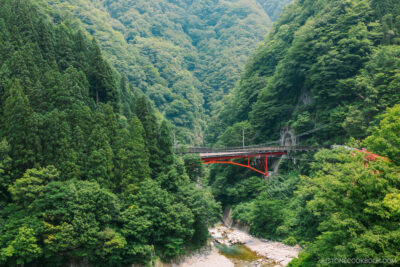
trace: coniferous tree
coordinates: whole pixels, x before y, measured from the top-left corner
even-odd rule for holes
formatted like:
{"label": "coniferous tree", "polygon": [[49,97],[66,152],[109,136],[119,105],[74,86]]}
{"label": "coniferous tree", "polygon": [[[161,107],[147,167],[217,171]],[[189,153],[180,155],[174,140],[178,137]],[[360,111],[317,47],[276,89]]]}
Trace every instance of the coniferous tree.
{"label": "coniferous tree", "polygon": [[98,114],[97,119],[99,124],[102,125],[108,138],[108,142],[112,147],[115,142],[115,140],[117,135],[118,127],[118,123],[116,115],[113,110],[112,106],[108,104],[104,104],[106,105],[101,105],[98,109]]}
{"label": "coniferous tree", "polygon": [[[0,140],[0,266],[30,265],[51,266],[61,266],[71,261],[84,262],[94,266],[110,266],[140,264],[146,265],[155,253],[168,259],[183,253],[186,246],[190,244],[194,228],[193,214],[198,214],[196,205],[188,204],[184,198],[175,198],[175,194],[189,181],[181,162],[175,163],[172,152],[170,130],[165,122],[158,129],[157,118],[144,97],[142,103],[144,114],[140,113],[147,129],[134,114],[134,103],[139,89],[129,84],[126,78],[121,78],[121,88],[116,88],[113,70],[104,59],[97,45],[90,45],[84,34],[75,32],[57,10],[53,24],[42,14],[48,11],[45,1],[0,0]],[[169,170],[154,169],[154,173],[167,173],[164,180],[150,179],[152,170],[149,165],[149,152],[146,147],[148,140],[160,166],[168,166]],[[118,89],[125,94],[126,116],[122,116],[119,107]],[[153,68],[154,79],[160,79],[157,70]],[[206,222],[196,216],[196,224]],[[41,5],[40,12],[32,6]],[[95,90],[98,90],[98,103],[96,97]]]}
{"label": "coniferous tree", "polygon": [[395,0],[371,0],[371,5],[377,13],[381,18],[390,12],[400,12],[400,4]]}
{"label": "coniferous tree", "polygon": [[72,109],[72,105],[90,105],[90,102],[88,101],[89,91],[89,85],[87,81],[86,77],[83,72],[79,71],[73,67],[69,66],[60,78],[59,88],[54,88],[53,97],[54,97],[55,107],[62,109]]}
{"label": "coniferous tree", "polygon": [[72,138],[71,145],[73,149],[76,153],[76,159],[77,157],[76,164],[77,166],[79,171],[76,175],[76,178],[80,178],[84,176],[85,170],[84,166],[87,159],[86,153],[87,149],[87,143],[83,132],[79,125],[76,126],[72,128]]}
{"label": "coniferous tree", "polygon": [[133,107],[134,99],[132,94],[131,91],[127,77],[124,75],[122,75],[120,82],[121,103],[121,110],[122,114],[128,118],[129,118],[134,111]]}
{"label": "coniferous tree", "polygon": [[11,52],[11,49],[12,47],[10,43],[10,34],[5,24],[5,22],[3,18],[0,18],[0,49],[1,47],[0,54],[0,58],[1,62],[4,62],[6,58],[8,58]]}
{"label": "coniferous tree", "polygon": [[153,175],[156,176],[161,170],[161,165],[162,163],[160,157],[160,153],[157,142],[158,137],[157,130],[158,127],[156,118],[154,114],[150,108],[150,106],[145,97],[146,96],[141,96],[137,101],[135,105],[135,113],[143,125],[146,147],[148,150],[151,157],[150,160],[150,166],[152,170]]}
{"label": "coniferous tree", "polygon": [[143,135],[145,134],[142,124],[136,116],[133,116],[129,123],[128,129],[123,129],[119,132],[115,147],[116,147],[115,158],[114,165],[115,163],[115,176],[116,182],[120,187],[120,191],[131,192],[138,188],[140,182],[144,179],[150,177],[151,171],[149,167],[149,153],[146,147]]}
{"label": "coniferous tree", "polygon": [[158,137],[158,146],[161,164],[162,164],[161,169],[164,170],[168,170],[172,168],[173,168],[174,159],[173,150],[173,146],[172,142],[173,142],[170,128],[169,127],[167,121],[163,120],[160,126]]}
{"label": "coniferous tree", "polygon": [[83,30],[79,30],[73,35],[74,45],[74,52],[76,59],[76,65],[74,65],[74,67],[86,73],[87,73],[89,68],[89,64],[88,59],[90,55],[89,46],[88,40],[87,39],[82,31]]}
{"label": "coniferous tree", "polygon": [[40,29],[38,32],[38,41],[40,48],[41,54],[43,57],[44,61],[48,64],[50,68],[55,68],[57,67],[56,62],[56,52],[54,48],[55,48],[55,37],[50,25],[44,21],[46,20],[42,18],[40,21]]}
{"label": "coniferous tree", "polygon": [[8,188],[11,184],[12,182],[10,173],[12,165],[12,160],[10,156],[9,155],[10,151],[10,147],[8,143],[5,138],[4,139],[0,141],[0,189],[1,195],[0,199],[2,200],[6,200],[9,196]]}
{"label": "coniferous tree", "polygon": [[100,126],[96,126],[93,130],[91,135],[88,140],[88,147],[90,150],[88,158],[86,167],[87,171],[87,178],[92,181],[97,181],[101,185],[105,186],[111,189],[112,185],[111,175],[113,170],[113,152],[109,143],[108,138],[104,130]]}
{"label": "coniferous tree", "polygon": [[111,68],[108,63],[104,61],[101,51],[95,39],[93,39],[91,47],[91,52],[90,56],[91,62],[89,71],[88,78],[90,85],[90,95],[97,105],[99,102],[110,103],[117,111],[119,106],[119,95],[116,87]]}
{"label": "coniferous tree", "polygon": [[3,129],[5,135],[11,147],[11,156],[14,160],[13,161],[14,172],[20,174],[27,169],[33,167],[36,161],[40,145],[38,141],[37,128],[37,124],[35,120],[35,117],[31,108],[27,97],[23,91],[19,81],[17,79],[13,84],[8,93],[8,96],[4,104],[4,115],[2,119]]}
{"label": "coniferous tree", "polygon": [[68,122],[66,113],[62,111],[61,112],[56,109],[42,116],[43,120],[43,125],[41,131],[41,141],[43,149],[42,155],[43,153],[44,162],[54,165],[61,171],[61,175],[64,179],[71,178],[75,178],[79,177],[80,167],[77,161],[78,159],[78,155],[73,146],[72,139],[71,128]]}
{"label": "coniferous tree", "polygon": [[21,50],[16,50],[9,59],[7,63],[6,63],[10,72],[10,79],[11,77],[14,79],[19,79],[19,83],[25,88],[32,86],[32,81],[30,80],[30,76],[28,68],[26,62],[25,56]]}
{"label": "coniferous tree", "polygon": [[67,69],[74,61],[74,57],[71,39],[68,37],[70,37],[69,30],[65,25],[60,25],[55,32],[56,36],[57,47],[56,54],[58,66],[61,71],[63,71]]}

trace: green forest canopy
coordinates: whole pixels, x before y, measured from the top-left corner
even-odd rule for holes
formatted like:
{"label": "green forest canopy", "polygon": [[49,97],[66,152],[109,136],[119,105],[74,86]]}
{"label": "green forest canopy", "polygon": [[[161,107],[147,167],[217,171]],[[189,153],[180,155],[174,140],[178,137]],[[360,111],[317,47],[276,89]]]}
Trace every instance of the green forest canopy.
{"label": "green forest canopy", "polygon": [[[400,139],[400,79],[400,4],[394,0],[296,0],[285,9],[275,25],[247,63],[242,74],[240,69],[287,1],[139,1],[133,6],[127,1],[52,1],[0,0],[0,253],[0,266],[30,265],[62,266],[68,263],[88,263],[95,266],[122,266],[148,263],[158,257],[168,261],[207,243],[207,228],[217,220],[223,207],[233,206],[233,218],[249,225],[251,233],[291,245],[301,244],[305,249],[290,266],[325,266],[329,258],[399,259]],[[347,145],[312,153],[292,154],[282,160],[280,173],[268,180],[236,167],[214,166],[208,176],[197,157],[178,158],[172,151],[173,130],[181,142],[202,143],[202,129],[207,126],[206,141],[208,145],[235,146],[241,144],[241,132],[246,129],[248,144],[277,139],[282,126],[290,127],[297,134],[321,125],[329,126],[299,141],[303,144],[328,147],[333,144]],[[360,147],[380,155],[373,160]],[[206,181],[201,189],[193,182]]]}
{"label": "green forest canopy", "polygon": [[39,7],[56,20],[64,20],[84,29],[92,36],[96,37],[108,60],[136,88],[147,94],[163,115],[177,127],[177,137],[182,143],[200,144],[203,140],[203,132],[214,104],[233,88],[235,83],[239,80],[242,69],[249,55],[260,43],[271,24],[271,15],[275,19],[289,1],[266,0],[192,1],[185,0],[175,1],[162,0],[150,1],[131,1],[125,0],[111,1],[107,0],[93,1],[73,0],[63,1],[47,1],[37,0]]}
{"label": "green forest canopy", "polygon": [[[68,23],[48,21],[28,0],[0,0],[0,98],[0,266],[34,265],[47,266],[63,266],[69,262],[88,263],[95,266],[123,266],[135,264],[147,264],[157,256],[167,260],[184,253],[186,249],[199,247],[207,241],[207,228],[219,215],[219,206],[214,200],[208,189],[200,189],[190,182],[184,162],[173,154],[170,123],[158,119],[147,98],[136,91],[123,79],[118,83],[119,76],[105,59],[95,39],[88,39],[80,30],[74,30]],[[121,108],[126,103],[127,109]]]}
{"label": "green forest canopy", "polygon": [[[294,133],[302,133],[324,125],[330,125],[300,139],[300,145],[311,145],[325,147],[335,144],[344,145],[334,149],[322,149],[317,153],[292,153],[282,160],[279,174],[266,181],[250,172],[236,167],[216,166],[211,169],[209,180],[215,197],[225,206],[233,207],[233,218],[249,225],[251,232],[269,239],[279,240],[290,245],[300,244],[306,249],[289,266],[329,266],[327,259],[378,259],[398,260],[400,219],[397,208],[400,189],[399,153],[400,117],[400,82],[399,78],[400,40],[400,5],[398,1],[353,0],[317,1],[299,0],[289,5],[245,67],[242,78],[233,91],[220,102],[207,129],[206,141],[211,145],[224,146],[241,146],[243,128],[248,132],[247,144],[255,144],[278,140],[281,127],[289,127]],[[381,156],[374,161],[364,152],[356,152],[362,147]]]}
{"label": "green forest canopy", "polygon": [[327,124],[332,125],[320,132],[309,143],[316,142],[322,144],[344,143],[349,137],[362,138],[367,136],[368,128],[377,124],[376,116],[399,101],[398,75],[396,71],[399,67],[400,13],[397,1],[296,1],[286,9],[263,43],[246,65],[241,81],[232,92],[223,100],[208,127],[207,142],[214,143],[237,122],[248,121],[256,130],[257,138],[254,142],[265,142],[269,140],[277,140],[282,126],[288,126],[299,133]]}

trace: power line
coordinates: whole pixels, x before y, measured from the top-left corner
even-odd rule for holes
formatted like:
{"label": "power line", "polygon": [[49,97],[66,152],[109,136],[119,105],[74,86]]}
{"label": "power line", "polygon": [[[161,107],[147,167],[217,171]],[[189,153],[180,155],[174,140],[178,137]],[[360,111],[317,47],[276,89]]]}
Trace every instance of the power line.
{"label": "power line", "polygon": [[[331,123],[327,123],[329,124],[325,124],[313,129],[299,134],[293,137],[296,138],[297,140],[297,138],[313,133],[325,128],[331,125]],[[279,138],[279,140],[267,142],[267,143],[258,144],[253,146],[246,146],[249,147],[256,147],[268,145],[273,144],[280,143],[281,140]]]}
{"label": "power line", "polygon": [[282,159],[295,160],[304,161],[315,162],[319,162],[316,160],[302,159],[300,158],[286,157],[287,158],[283,157]]}
{"label": "power line", "polygon": [[[279,140],[267,142],[265,143],[247,146],[244,146],[244,140],[243,141],[242,147],[210,147],[195,147],[199,149],[204,149],[223,150],[241,149],[248,148],[255,148],[273,144],[277,144],[281,142],[280,138]],[[296,139],[303,136],[313,133],[330,126],[332,124],[330,123],[326,124],[325,124],[313,129],[299,134],[293,137]],[[243,139],[244,139],[244,132],[243,133]],[[253,139],[255,138],[254,136]]]}
{"label": "power line", "polygon": [[277,158],[282,157],[282,159],[293,160],[305,161],[318,162],[317,160],[313,160],[300,158],[291,157],[286,155],[286,157],[284,156],[277,156],[273,155],[275,156],[269,156],[269,158]]}
{"label": "power line", "polygon": [[327,123],[329,124],[325,124],[321,126],[305,132],[295,136],[295,138],[301,137],[302,136],[307,135],[314,132],[318,131],[327,127],[331,125],[331,123]]}

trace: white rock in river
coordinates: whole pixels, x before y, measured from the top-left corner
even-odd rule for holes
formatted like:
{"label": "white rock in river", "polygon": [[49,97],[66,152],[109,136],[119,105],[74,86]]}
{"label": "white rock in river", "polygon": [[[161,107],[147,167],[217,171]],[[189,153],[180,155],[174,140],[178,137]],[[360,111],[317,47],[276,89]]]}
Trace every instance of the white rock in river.
{"label": "white rock in river", "polygon": [[230,243],[233,244],[244,244],[248,242],[253,238],[247,234],[243,232],[237,230],[232,232],[228,234],[227,233],[227,237]]}

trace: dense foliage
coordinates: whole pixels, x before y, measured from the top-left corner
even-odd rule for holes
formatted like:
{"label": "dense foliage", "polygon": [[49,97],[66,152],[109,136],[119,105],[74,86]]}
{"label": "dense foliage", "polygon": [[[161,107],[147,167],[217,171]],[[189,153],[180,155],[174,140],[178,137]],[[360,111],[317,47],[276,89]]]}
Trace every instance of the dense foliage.
{"label": "dense foliage", "polygon": [[267,13],[269,17],[270,17],[272,21],[276,21],[286,5],[293,1],[291,0],[257,0],[257,1],[264,9]]}
{"label": "dense foliage", "polygon": [[[226,206],[233,206],[233,218],[248,224],[254,234],[281,241],[291,245],[300,244],[306,248],[298,260],[292,261],[292,266],[325,266],[331,263],[326,259],[386,259],[395,260],[398,256],[400,219],[397,208],[400,186],[399,182],[400,88],[399,72],[400,68],[400,2],[390,0],[352,0],[318,1],[298,0],[288,6],[264,41],[246,65],[242,78],[234,90],[221,101],[207,130],[207,140],[210,145],[223,146],[237,146],[242,144],[242,133],[246,132],[246,145],[278,140],[282,127],[288,127],[295,133],[302,133],[323,126],[327,126],[300,139],[301,144],[329,147],[334,144],[347,145],[333,149],[323,149],[316,153],[292,153],[281,161],[280,174],[273,176],[267,181],[259,177],[252,177],[252,172],[235,167],[216,166],[211,169],[209,180],[216,198]],[[381,156],[376,158],[357,149],[362,147]],[[271,158],[272,164],[278,160]]]}
{"label": "dense foliage", "polygon": [[[62,266],[68,263],[82,264],[87,263],[97,266],[127,266],[135,263],[146,264],[157,256],[168,259],[184,253],[187,249],[200,246],[206,241],[208,227],[219,214],[219,207],[208,190],[195,187],[186,173],[184,161],[173,154],[170,124],[159,119],[146,97],[135,91],[125,78],[118,75],[104,58],[96,40],[87,38],[83,33],[62,20],[50,20],[27,0],[0,0],[0,7],[0,248],[0,266],[28,265],[43,266]],[[190,174],[197,172],[188,165]]]}
{"label": "dense foliage", "polygon": [[[305,246],[305,251],[289,266],[323,266],[331,264],[328,259],[360,259],[388,260],[394,263],[399,256],[399,239],[400,219],[398,210],[400,191],[400,166],[391,153],[400,147],[395,143],[390,149],[385,145],[385,141],[399,135],[400,117],[398,104],[393,109],[388,109],[379,125],[364,142],[369,149],[382,155],[389,154],[390,158],[372,156],[369,152],[365,152],[350,148],[352,144],[330,150],[324,149],[315,154],[308,175],[300,175],[297,171],[272,177],[271,181],[263,183],[256,196],[247,196],[236,205],[233,211],[234,218],[250,225],[251,230],[254,234],[282,241],[290,245],[301,244]],[[241,180],[239,184],[248,184],[256,178],[250,178],[245,180]],[[384,263],[376,262],[377,267]],[[232,195],[236,200],[239,196]],[[253,189],[253,193],[258,191]]]}
{"label": "dense foliage", "polygon": [[[113,266],[145,265],[159,257],[168,261],[206,243],[209,227],[220,214],[220,205],[233,208],[233,218],[249,225],[253,234],[292,245],[299,244],[305,249],[291,266],[329,266],[327,259],[399,259],[400,235],[400,2],[395,0],[296,0],[288,6],[247,64],[242,75],[241,70],[250,53],[289,0],[214,1],[164,0],[149,1],[111,0],[0,0],[0,265],[62,266],[66,264]],[[280,164],[280,173],[265,179],[247,169],[221,165],[206,169],[197,156],[176,157],[172,146],[181,143],[201,144],[206,123],[206,144],[217,146],[247,145],[277,140],[283,126],[296,134],[321,128],[299,139],[301,143],[329,148],[313,152],[292,152],[284,158],[269,158],[269,167]]]}
{"label": "dense foliage", "polygon": [[275,19],[289,1],[265,0],[244,1],[240,0],[219,1],[159,0],[152,1],[108,0],[93,1],[73,0],[36,0],[40,7],[56,19],[68,20],[85,28],[87,32],[99,40],[99,45],[103,48],[105,55],[120,73],[124,73],[129,81],[138,89],[147,94],[164,116],[176,126],[176,137],[180,142],[200,144],[203,140],[203,131],[213,104],[234,87],[239,78],[243,67],[249,55],[263,39],[267,29],[271,26],[270,13]]}
{"label": "dense foliage", "polygon": [[[295,223],[286,223],[286,227],[291,231],[292,226],[296,228],[304,216],[298,216],[308,211],[309,221],[313,221],[313,228],[306,230],[314,233],[314,241],[309,244],[305,252],[305,259],[294,262],[292,266],[310,266],[309,260],[312,259],[313,265],[324,264],[323,260],[334,258],[357,259],[388,259],[394,261],[399,257],[399,233],[400,219],[397,209],[400,184],[399,167],[381,158],[374,161],[367,161],[364,152],[350,152],[346,150],[339,150],[327,151],[323,150],[315,155],[317,162],[312,165],[312,171],[310,175],[301,179],[297,193],[299,199],[305,201],[305,207],[297,207],[293,215]],[[297,232],[301,229],[306,231],[298,226]]]}
{"label": "dense foliage", "polygon": [[256,141],[277,140],[282,126],[289,126],[299,133],[329,123],[330,127],[320,131],[310,143],[315,142],[322,144],[342,143],[350,137],[364,138],[368,135],[367,130],[370,125],[376,124],[376,116],[399,101],[399,81],[398,77],[400,30],[399,25],[400,6],[397,1],[346,1],[337,0],[333,1],[296,1],[287,8],[265,40],[246,66],[242,79],[231,95],[226,97],[209,128],[208,141],[215,143],[221,135],[236,123],[248,120],[259,134]]}

